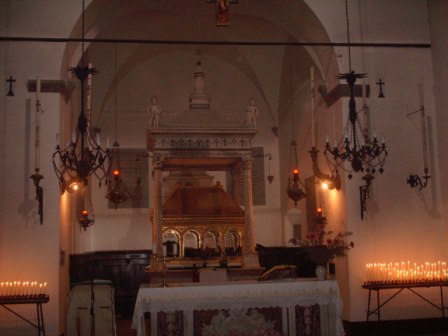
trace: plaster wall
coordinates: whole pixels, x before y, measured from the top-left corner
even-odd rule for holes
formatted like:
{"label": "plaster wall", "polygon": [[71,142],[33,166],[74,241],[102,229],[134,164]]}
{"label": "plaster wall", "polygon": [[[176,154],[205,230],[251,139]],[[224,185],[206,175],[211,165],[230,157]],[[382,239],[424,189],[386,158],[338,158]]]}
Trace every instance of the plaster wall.
{"label": "plaster wall", "polygon": [[[395,1],[350,1],[352,42],[403,43],[432,43],[432,48],[352,48],[352,67],[358,72],[369,73],[367,83],[371,85],[371,96],[367,102],[372,112],[372,119],[379,136],[384,135],[389,151],[384,174],[375,179],[365,219],[361,222],[359,212],[359,177],[343,181],[343,191],[323,193],[330,228],[353,231],[356,246],[346,258],[337,261],[337,274],[345,306],[343,317],[351,321],[364,321],[368,294],[361,287],[365,277],[364,267],[367,262],[406,260],[425,261],[442,260],[448,257],[443,240],[447,236],[446,201],[440,196],[445,180],[446,159],[441,151],[444,139],[446,97],[442,88],[446,81],[444,20],[447,9],[443,1],[429,1],[429,13],[425,1]],[[64,59],[65,46],[55,43],[28,43],[0,41],[0,78],[15,77],[14,97],[0,96],[0,105],[3,111],[0,120],[0,281],[17,280],[47,281],[51,302],[45,306],[47,335],[58,335],[61,331],[64,312],[58,304],[67,287],[59,286],[59,276],[65,279],[67,263],[60,267],[60,250],[78,252],[100,249],[145,248],[151,242],[147,210],[108,210],[99,202],[95,206],[98,214],[97,223],[85,233],[79,231],[69,195],[64,195],[60,203],[58,185],[52,169],[51,156],[60,122],[59,110],[69,109],[71,102],[61,107],[58,94],[42,94],[41,172],[44,176],[44,225],[38,223],[33,185],[29,177],[33,172],[33,110],[34,94],[26,91],[26,81],[37,77],[60,80],[63,67],[75,59]],[[254,142],[277,154],[276,179],[273,185],[267,185],[267,207],[255,207],[256,240],[267,245],[278,245],[289,239],[283,217],[290,205],[283,192],[287,178],[291,116],[282,113],[293,109],[284,107],[288,77],[270,77],[282,64],[285,75],[292,67],[282,62],[284,49],[241,48],[237,51],[245,58],[244,67],[228,60],[225,50],[208,48],[203,57],[207,75],[207,89],[225,110],[244,110],[248,98],[254,93],[262,113],[260,130]],[[181,110],[193,88],[192,74],[196,50],[160,48],[163,52],[135,65],[135,71],[120,84],[120,104],[132,114],[123,123],[130,132],[122,134],[121,147],[144,147],[145,137],[130,126],[134,119],[143,128],[145,107],[154,91],[165,105],[174,111]],[[28,2],[4,1],[0,5],[1,36],[69,36],[79,16],[80,5],[71,1]],[[309,99],[305,88],[311,62],[305,53],[299,52],[291,59],[299,63],[301,54],[306,63],[297,81],[305,84],[293,86],[300,94],[291,101],[303,123],[295,131],[301,152],[299,160],[305,177],[312,175],[307,150],[310,146],[308,117]],[[410,188],[405,181],[410,173],[422,174],[421,139],[414,115],[406,116],[418,109],[417,83],[423,83],[425,106],[429,122],[431,179],[427,188],[421,191]],[[344,42],[346,38],[344,1],[311,0],[306,2],[319,18],[332,42]],[[310,48],[319,55],[320,80],[331,89],[337,72],[346,72],[348,68],[347,50],[343,47],[331,48]],[[322,148],[326,133],[341,133],[347,110],[347,98],[327,109],[320,101],[318,107],[319,128],[318,143]],[[438,317],[437,312],[410,296],[403,296],[384,311],[384,319]],[[110,62],[108,68],[96,77],[94,85],[103,94],[96,107],[104,106],[104,125],[112,126],[113,94],[106,95],[113,67]],[[0,311],[0,334],[19,335],[30,332],[30,327]],[[377,98],[378,88],[375,83],[380,77],[386,82],[384,99]],[[273,137],[271,129],[274,122],[279,125],[279,139]],[[104,201],[103,191],[94,190],[93,196]],[[137,85],[142,87],[138,95],[130,88]],[[6,84],[2,79],[0,86],[3,92],[8,92]],[[327,116],[335,114],[336,128]],[[327,65],[335,58],[338,68]],[[245,64],[253,64],[249,73]],[[236,5],[234,18],[239,17]],[[259,14],[267,18],[267,11]]]}

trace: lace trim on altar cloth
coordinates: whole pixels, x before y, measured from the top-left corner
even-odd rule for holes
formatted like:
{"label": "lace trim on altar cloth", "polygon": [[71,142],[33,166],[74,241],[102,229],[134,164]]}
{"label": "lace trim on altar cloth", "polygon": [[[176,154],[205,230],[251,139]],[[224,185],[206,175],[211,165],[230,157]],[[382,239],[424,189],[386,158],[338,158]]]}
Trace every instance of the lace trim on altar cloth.
{"label": "lace trim on altar cloth", "polygon": [[[244,336],[265,335],[279,336],[288,335],[339,336],[344,335],[342,323],[342,303],[339,296],[339,289],[336,281],[309,281],[292,280],[279,282],[240,282],[231,284],[207,285],[193,285],[163,288],[142,287],[139,291],[134,311],[133,328],[137,330],[137,336],[145,335],[143,330],[144,312],[157,313],[157,320],[151,315],[151,324],[165,323],[163,332],[157,325],[158,335]],[[187,332],[178,330],[177,333],[167,333],[167,321],[177,328],[183,324],[183,328],[188,328]],[[230,325],[240,326],[240,328],[230,328]],[[159,320],[162,315],[166,315],[164,320]],[[171,314],[171,320],[165,320]]]}

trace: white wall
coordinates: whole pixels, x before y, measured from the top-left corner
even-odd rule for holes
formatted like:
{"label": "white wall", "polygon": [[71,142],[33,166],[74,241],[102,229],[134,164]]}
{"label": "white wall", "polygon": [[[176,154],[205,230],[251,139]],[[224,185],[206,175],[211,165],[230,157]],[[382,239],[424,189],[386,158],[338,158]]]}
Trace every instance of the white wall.
{"label": "white wall", "polygon": [[[444,242],[447,235],[446,202],[441,198],[445,177],[446,156],[443,152],[446,100],[444,91],[446,42],[444,20],[447,9],[443,1],[430,1],[429,20],[426,2],[414,0],[349,2],[352,42],[377,43],[432,43],[432,48],[400,48],[380,47],[352,48],[352,64],[355,71],[368,73],[367,83],[371,85],[371,96],[368,101],[377,133],[385,136],[389,151],[384,174],[375,178],[365,220],[361,221],[359,213],[359,177],[344,181],[342,191],[323,194],[330,228],[353,231],[356,246],[347,258],[338,260],[337,273],[345,305],[344,317],[352,321],[364,321],[368,293],[360,287],[365,280],[364,264],[374,261],[423,261],[442,260],[448,257]],[[37,222],[34,188],[29,177],[33,172],[33,112],[34,94],[26,91],[26,81],[39,76],[43,79],[66,79],[65,67],[76,63],[71,49],[60,43],[8,42],[0,41],[0,78],[15,77],[14,97],[1,96],[0,147],[0,281],[17,280],[48,281],[51,300],[44,308],[48,335],[56,335],[61,331],[64,312],[58,307],[66,289],[66,270],[68,262],[59,267],[59,250],[79,252],[95,250],[146,248],[151,243],[148,210],[110,210],[105,207],[104,191],[94,190],[97,223],[85,232],[79,230],[69,195],[64,195],[59,203],[58,185],[52,169],[51,157],[61,120],[67,118],[66,111],[78,103],[71,101],[65,106],[58,94],[43,94],[41,172],[46,178],[40,183],[44,188],[44,225]],[[136,48],[129,46],[118,55],[126,60],[119,88],[120,108],[132,113],[124,122],[120,143],[123,148],[146,148],[144,111],[151,95],[157,95],[167,110],[178,111],[184,109],[193,87],[193,74],[197,49],[202,49],[202,59],[207,76],[206,87],[216,105],[224,110],[243,111],[249,97],[255,96],[262,113],[259,120],[260,130],[253,143],[274,154],[276,177],[272,185],[266,184],[268,205],[255,208],[255,241],[268,245],[278,245],[288,240],[283,216],[291,205],[285,194],[291,135],[291,110],[297,112],[296,138],[299,144],[299,161],[304,177],[312,175],[309,154],[309,98],[306,87],[312,58],[319,69],[319,79],[331,89],[336,84],[335,75],[348,69],[347,48],[316,47],[290,50],[280,47],[156,46]],[[199,6],[195,12],[198,26],[189,30],[188,15],[177,20],[160,17],[171,28],[180,23],[183,38],[237,39],[241,30],[243,39],[276,40],[293,37],[309,40],[313,35],[325,40],[325,32],[332,42],[346,42],[344,1],[308,0],[309,5],[327,32],[319,28],[318,21],[300,11],[307,6],[296,2],[279,4],[274,16],[270,3],[264,8],[257,2],[256,12],[247,1],[233,6],[232,26],[214,35],[212,10]],[[80,4],[71,1],[27,2],[3,1],[0,6],[0,36],[65,37],[70,35],[80,12]],[[104,133],[113,134],[113,90],[110,86],[113,70],[113,48],[98,45],[90,50],[100,71],[93,81],[98,93],[95,108],[103,110]],[[423,83],[425,90],[425,110],[430,121],[430,184],[420,192],[405,184],[410,173],[422,174],[421,143],[419,131],[407,114],[418,109],[417,83]],[[115,22],[107,19],[110,14],[120,22],[153,14],[157,4],[169,11],[171,4],[153,2],[147,11],[132,13],[137,7],[105,11],[97,4],[90,8],[91,17],[99,19],[96,25],[89,26],[91,35],[121,33],[112,29]],[[322,151],[325,134],[340,133],[347,113],[347,98],[327,109],[320,99],[318,106],[318,145]],[[432,308],[405,294],[384,310],[383,319],[414,318],[439,315]],[[27,325],[0,311],[0,332],[7,331],[8,335],[20,335],[30,330]],[[154,20],[145,38],[170,38],[175,29],[158,30]],[[386,82],[384,99],[377,98],[378,88],[375,83],[380,77]],[[271,126],[279,125],[279,139],[272,135]],[[138,34],[138,25],[131,25],[132,33]],[[7,85],[2,79],[0,87],[6,93]],[[323,169],[325,163],[321,152],[320,161]],[[305,216],[304,204],[299,205]]]}
{"label": "white wall", "polygon": [[[44,111],[41,117],[40,173],[45,177],[40,183],[44,190],[43,225],[39,223],[34,185],[29,176],[34,173],[34,150],[35,94],[27,91],[26,84],[38,76],[42,79],[60,79],[63,44],[8,42],[1,41],[0,45],[1,55],[0,76],[5,79],[11,75],[16,79],[13,87],[14,97],[6,97],[7,88],[2,79],[0,103],[2,107],[2,116],[0,120],[0,184],[0,281],[30,281],[47,282],[50,302],[44,306],[47,335],[59,335],[59,252],[60,248],[59,231],[59,193],[51,162],[51,156],[55,145],[56,133],[59,127],[59,106],[60,96],[56,93],[41,93],[41,104]],[[78,7],[68,3],[53,2],[49,7],[43,7],[37,2],[20,3],[13,1],[3,1],[0,10],[1,21],[0,36],[66,36],[73,23]],[[2,308],[0,315],[0,334],[21,335],[34,333],[35,329]],[[35,306],[13,306],[18,312],[35,318]],[[68,13],[65,20],[60,20],[60,13]]]}
{"label": "white wall", "polygon": [[[345,195],[347,203],[347,215],[345,219],[348,230],[353,231],[356,247],[350,253],[348,259],[349,277],[346,282],[340,282],[343,291],[350,294],[344,297],[346,319],[364,321],[367,304],[367,291],[360,287],[366,279],[365,264],[371,262],[388,262],[405,261],[418,262],[446,260],[448,251],[443,247],[447,229],[440,200],[439,160],[438,149],[441,142],[437,141],[438,132],[443,126],[435,121],[440,119],[434,105],[432,73],[440,73],[433,69],[431,57],[432,50],[428,48],[387,48],[369,47],[364,48],[352,48],[352,68],[358,72],[369,73],[366,83],[371,85],[372,95],[367,101],[377,133],[384,135],[389,151],[384,174],[376,177],[373,183],[372,197],[368,200],[366,218],[361,222],[359,211],[359,187],[362,183],[358,176],[346,183]],[[349,2],[350,13],[351,41],[369,43],[430,43],[426,3],[419,1],[399,1],[392,3],[388,2],[386,12],[384,2],[361,2],[358,7],[356,2]],[[423,164],[419,114],[411,114],[419,109],[417,85],[423,82],[425,109],[429,122],[428,126],[429,160],[431,179],[427,188],[421,191],[410,188],[406,181],[410,174],[423,175]],[[382,319],[395,319],[428,317],[438,317],[439,313],[419,299],[410,295],[402,295],[386,306],[382,312]],[[328,31],[338,42],[347,38],[340,31],[329,24],[335,24],[334,16],[329,17],[329,13],[337,13],[337,9],[330,11],[321,2],[309,2],[319,15],[322,11],[323,24],[328,26]],[[346,72],[348,67],[347,48],[337,48],[341,72]],[[375,83],[381,77],[386,83],[384,90],[386,99],[377,98],[378,88]],[[438,300],[437,293],[429,290],[428,297]],[[348,101],[344,99],[343,108],[345,115],[348,110]],[[341,12],[340,20],[345,19],[345,13]]]}

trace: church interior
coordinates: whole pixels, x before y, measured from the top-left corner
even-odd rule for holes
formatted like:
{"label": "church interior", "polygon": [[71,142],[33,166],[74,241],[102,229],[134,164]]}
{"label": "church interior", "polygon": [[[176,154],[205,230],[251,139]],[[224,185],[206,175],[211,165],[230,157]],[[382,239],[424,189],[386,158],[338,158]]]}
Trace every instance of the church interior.
{"label": "church interior", "polygon": [[[193,0],[90,0],[26,1],[2,0],[0,8],[0,335],[75,335],[265,335],[260,328],[272,335],[371,335],[372,330],[398,327],[431,332],[447,332],[448,287],[448,190],[448,156],[443,148],[448,141],[447,93],[448,3],[442,0],[331,0]],[[243,321],[234,310],[248,307],[244,328],[224,330],[224,320]],[[219,318],[203,311],[222,308]],[[259,324],[246,329],[256,318]]]}

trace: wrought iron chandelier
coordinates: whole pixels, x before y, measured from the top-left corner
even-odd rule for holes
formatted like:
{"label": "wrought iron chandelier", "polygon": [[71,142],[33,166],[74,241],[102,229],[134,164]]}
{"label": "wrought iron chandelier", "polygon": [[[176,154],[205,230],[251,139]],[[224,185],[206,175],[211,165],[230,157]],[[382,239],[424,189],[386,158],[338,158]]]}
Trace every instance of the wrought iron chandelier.
{"label": "wrought iron chandelier", "polygon": [[[344,137],[342,141],[333,148],[327,140],[324,153],[331,167],[333,172],[337,172],[339,167],[349,172],[348,177],[351,178],[353,173],[362,172],[373,175],[378,167],[379,173],[383,173],[387,150],[384,140],[380,143],[375,134],[370,139],[368,127],[362,126],[358,118],[358,113],[354,96],[354,86],[357,78],[365,78],[366,74],[358,74],[351,70],[347,73],[343,74],[339,74],[337,78],[346,80],[348,84],[350,93],[349,104],[349,115],[347,123],[345,127]],[[350,162],[350,169],[343,166],[344,162]]]}
{"label": "wrought iron chandelier", "polygon": [[[370,186],[377,170],[381,175],[384,170],[384,166],[387,154],[388,153],[384,139],[380,142],[373,131],[373,137],[370,137],[369,125],[367,124],[368,116],[368,106],[364,103],[361,110],[358,113],[355,98],[355,84],[357,79],[365,78],[368,75],[356,73],[352,68],[351,64],[350,31],[348,9],[347,0],[345,2],[348,45],[348,53],[349,71],[344,74],[339,74],[336,78],[346,80],[349,88],[349,113],[347,122],[344,131],[344,137],[332,147],[327,139],[324,152],[329,166],[332,172],[331,176],[337,176],[340,168],[348,172],[348,178],[351,179],[354,173],[363,173],[362,178],[366,184],[360,187],[361,219],[366,209],[366,201],[370,194]],[[364,112],[365,119],[363,125],[358,117],[360,112]]]}
{"label": "wrought iron chandelier", "polygon": [[[53,157],[53,164],[55,172],[59,180],[60,187],[62,193],[74,182],[81,183],[87,186],[89,176],[94,175],[98,178],[100,187],[103,179],[107,179],[110,162],[110,153],[107,149],[103,150],[100,145],[99,128],[93,129],[90,126],[90,113],[87,117],[85,110],[85,82],[90,76],[95,74],[97,71],[89,66],[85,66],[84,59],[84,2],[83,0],[82,17],[82,48],[81,65],[68,69],[80,80],[81,86],[81,101],[80,112],[75,130],[70,143],[65,148],[61,148],[58,142]],[[90,95],[87,100],[90,104]]]}

